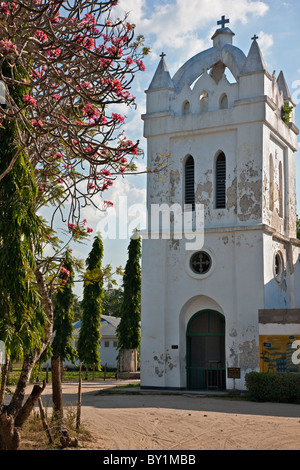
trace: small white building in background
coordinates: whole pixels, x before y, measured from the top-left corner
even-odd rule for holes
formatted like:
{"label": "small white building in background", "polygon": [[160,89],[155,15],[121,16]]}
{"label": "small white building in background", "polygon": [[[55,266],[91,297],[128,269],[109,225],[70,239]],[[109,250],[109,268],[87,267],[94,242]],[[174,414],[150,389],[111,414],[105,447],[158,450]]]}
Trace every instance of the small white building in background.
{"label": "small white building in background", "polygon": [[[102,369],[105,365],[109,368],[117,369],[117,359],[118,353],[117,346],[118,338],[117,340],[116,330],[121,318],[105,315],[101,315],[101,323],[100,332],[101,336],[100,345],[100,358]],[[73,345],[76,348],[79,337],[80,328],[82,321],[78,321],[73,324],[75,331],[73,335],[74,337],[74,341]],[[64,366],[68,368],[73,368],[74,364],[68,361],[64,361]],[[79,366],[79,360],[75,363]]]}
{"label": "small white building in background", "polygon": [[195,204],[204,206],[204,246],[193,250],[186,249],[187,239],[174,236],[167,238],[151,239],[151,222],[143,239],[142,267],[141,340],[141,387],[203,389],[210,387],[233,388],[233,375],[238,389],[245,389],[245,373],[255,370],[278,372],[300,370],[291,360],[292,341],[300,338],[300,283],[299,242],[296,238],[296,214],[295,155],[299,131],[295,125],[294,108],[287,124],[281,119],[281,110],[284,103],[294,107],[283,73],[268,72],[255,35],[247,55],[233,44],[234,33],[224,25],[229,22],[223,18],[212,39],[212,47],[189,59],[171,79],[163,54],[147,92],[147,106],[144,121],[144,135],[147,139],[147,156],[150,169],[158,165],[160,155],[170,155],[169,165],[159,178],[150,172],[147,177],[147,208],[150,215],[152,205],[190,205],[195,223]]}

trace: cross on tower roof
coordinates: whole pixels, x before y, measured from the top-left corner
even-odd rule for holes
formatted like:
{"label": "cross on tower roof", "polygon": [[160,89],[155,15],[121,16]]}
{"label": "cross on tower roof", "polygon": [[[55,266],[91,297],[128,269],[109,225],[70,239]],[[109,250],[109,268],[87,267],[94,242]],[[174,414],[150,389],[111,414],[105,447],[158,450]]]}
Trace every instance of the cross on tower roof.
{"label": "cross on tower roof", "polygon": [[251,39],[253,40],[257,40],[259,37],[255,34]]}
{"label": "cross on tower roof", "polygon": [[162,53],[160,56],[162,58],[163,58],[167,55],[163,52]]}
{"label": "cross on tower roof", "polygon": [[225,19],[225,16],[223,15],[221,20],[218,21],[217,24],[222,26],[222,28],[224,28],[226,24],[230,22],[230,20],[229,19]]}

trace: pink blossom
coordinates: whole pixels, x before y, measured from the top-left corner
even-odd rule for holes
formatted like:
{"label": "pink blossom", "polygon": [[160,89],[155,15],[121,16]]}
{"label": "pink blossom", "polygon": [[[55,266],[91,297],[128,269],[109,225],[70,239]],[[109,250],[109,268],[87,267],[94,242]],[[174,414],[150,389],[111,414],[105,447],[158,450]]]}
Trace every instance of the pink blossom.
{"label": "pink blossom", "polygon": [[34,35],[34,37],[38,39],[39,41],[44,43],[45,42],[49,39],[48,38],[45,32],[41,31],[42,30],[37,30]]}
{"label": "pink blossom", "polygon": [[83,82],[79,85],[76,86],[76,90],[79,91],[80,89],[81,88],[86,89],[90,89],[92,88],[92,84],[88,81],[85,81]]}
{"label": "pink blossom", "polygon": [[45,51],[45,55],[51,58],[56,58],[60,57],[61,53],[61,49],[59,48],[54,48],[52,49],[47,49],[49,50]]}
{"label": "pink blossom", "polygon": [[90,104],[89,103],[85,105],[82,110],[83,114],[89,121],[94,120],[96,120],[100,115],[100,114],[99,110],[95,108]]}
{"label": "pink blossom", "polygon": [[124,122],[124,116],[123,118],[120,114],[114,113],[112,113],[112,118],[113,120],[123,124]]}
{"label": "pink blossom", "polygon": [[18,51],[16,45],[10,40],[5,39],[0,41],[0,54],[4,56],[9,56],[7,55],[13,54],[18,55]]}
{"label": "pink blossom", "polygon": [[34,127],[43,127],[43,122],[39,119],[40,120],[34,119],[33,120],[32,118],[31,123],[33,126]]}
{"label": "pink blossom", "polygon": [[51,99],[55,100],[59,100],[62,96],[61,95],[56,93],[56,94],[51,95]]}
{"label": "pink blossom", "polygon": [[6,3],[5,2],[1,2],[0,5],[0,12],[1,14],[5,14],[6,16],[10,16],[10,12]]}
{"label": "pink blossom", "polygon": [[60,267],[60,270],[62,274],[68,276],[66,277],[70,277],[70,271],[68,270],[64,267]]}
{"label": "pink blossom", "polygon": [[123,59],[125,60],[127,65],[129,65],[133,64],[133,59],[130,57],[125,58],[127,59]]}
{"label": "pink blossom", "polygon": [[100,174],[104,175],[105,176],[111,176],[111,172],[110,171],[106,169],[102,169],[100,172]]}
{"label": "pink blossom", "polygon": [[139,69],[139,70],[143,71],[147,70],[145,68],[145,66],[142,60],[136,59],[135,62],[137,65]]}
{"label": "pink blossom", "polygon": [[104,201],[104,205],[105,204],[108,206],[112,207],[114,204],[110,201]]}
{"label": "pink blossom", "polygon": [[100,66],[103,68],[107,68],[111,65],[113,64],[113,60],[111,59],[105,58],[101,58],[100,61]]}
{"label": "pink blossom", "polygon": [[95,42],[93,38],[87,36],[79,35],[75,35],[75,38],[76,42],[85,48],[89,50],[90,50],[94,49],[95,45]]}
{"label": "pink blossom", "polygon": [[24,102],[29,105],[31,105],[35,107],[37,106],[37,104],[36,99],[31,96],[27,94],[24,94],[23,97]]}

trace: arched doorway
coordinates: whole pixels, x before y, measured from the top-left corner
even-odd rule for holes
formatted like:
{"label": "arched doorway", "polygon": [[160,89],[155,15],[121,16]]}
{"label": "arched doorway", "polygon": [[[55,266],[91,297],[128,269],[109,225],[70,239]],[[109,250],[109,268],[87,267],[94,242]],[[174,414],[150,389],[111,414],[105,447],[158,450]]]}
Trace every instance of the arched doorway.
{"label": "arched doorway", "polygon": [[225,377],[225,319],[223,315],[216,311],[212,310],[204,310],[195,314],[190,320],[187,326],[186,336],[187,352],[187,388],[191,390],[201,390],[210,388],[221,389],[226,388]]}

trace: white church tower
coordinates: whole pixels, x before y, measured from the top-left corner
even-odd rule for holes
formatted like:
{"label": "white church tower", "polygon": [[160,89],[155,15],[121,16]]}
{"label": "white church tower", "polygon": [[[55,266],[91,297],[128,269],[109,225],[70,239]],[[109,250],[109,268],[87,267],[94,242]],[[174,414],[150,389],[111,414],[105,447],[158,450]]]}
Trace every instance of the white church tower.
{"label": "white church tower", "polygon": [[[149,174],[147,185],[148,214],[154,205],[190,204],[195,223],[195,208],[204,206],[204,245],[194,250],[187,249],[186,238],[157,236],[150,224],[143,240],[142,267],[142,294],[141,387],[205,390],[211,386],[220,389],[245,388],[245,373],[255,370],[276,370],[287,359],[280,348],[300,336],[300,297],[299,242],[296,238],[296,195],[294,154],[297,149],[298,130],[294,123],[294,106],[283,73],[269,74],[257,41],[258,37],[254,35],[248,55],[232,44],[234,33],[225,25],[229,22],[223,16],[213,37],[213,46],[189,59],[171,79],[163,53],[147,92],[147,110],[143,116],[149,167],[154,168],[161,154],[170,154],[168,167],[159,175]],[[283,120],[282,107],[291,107],[287,119]]]}

